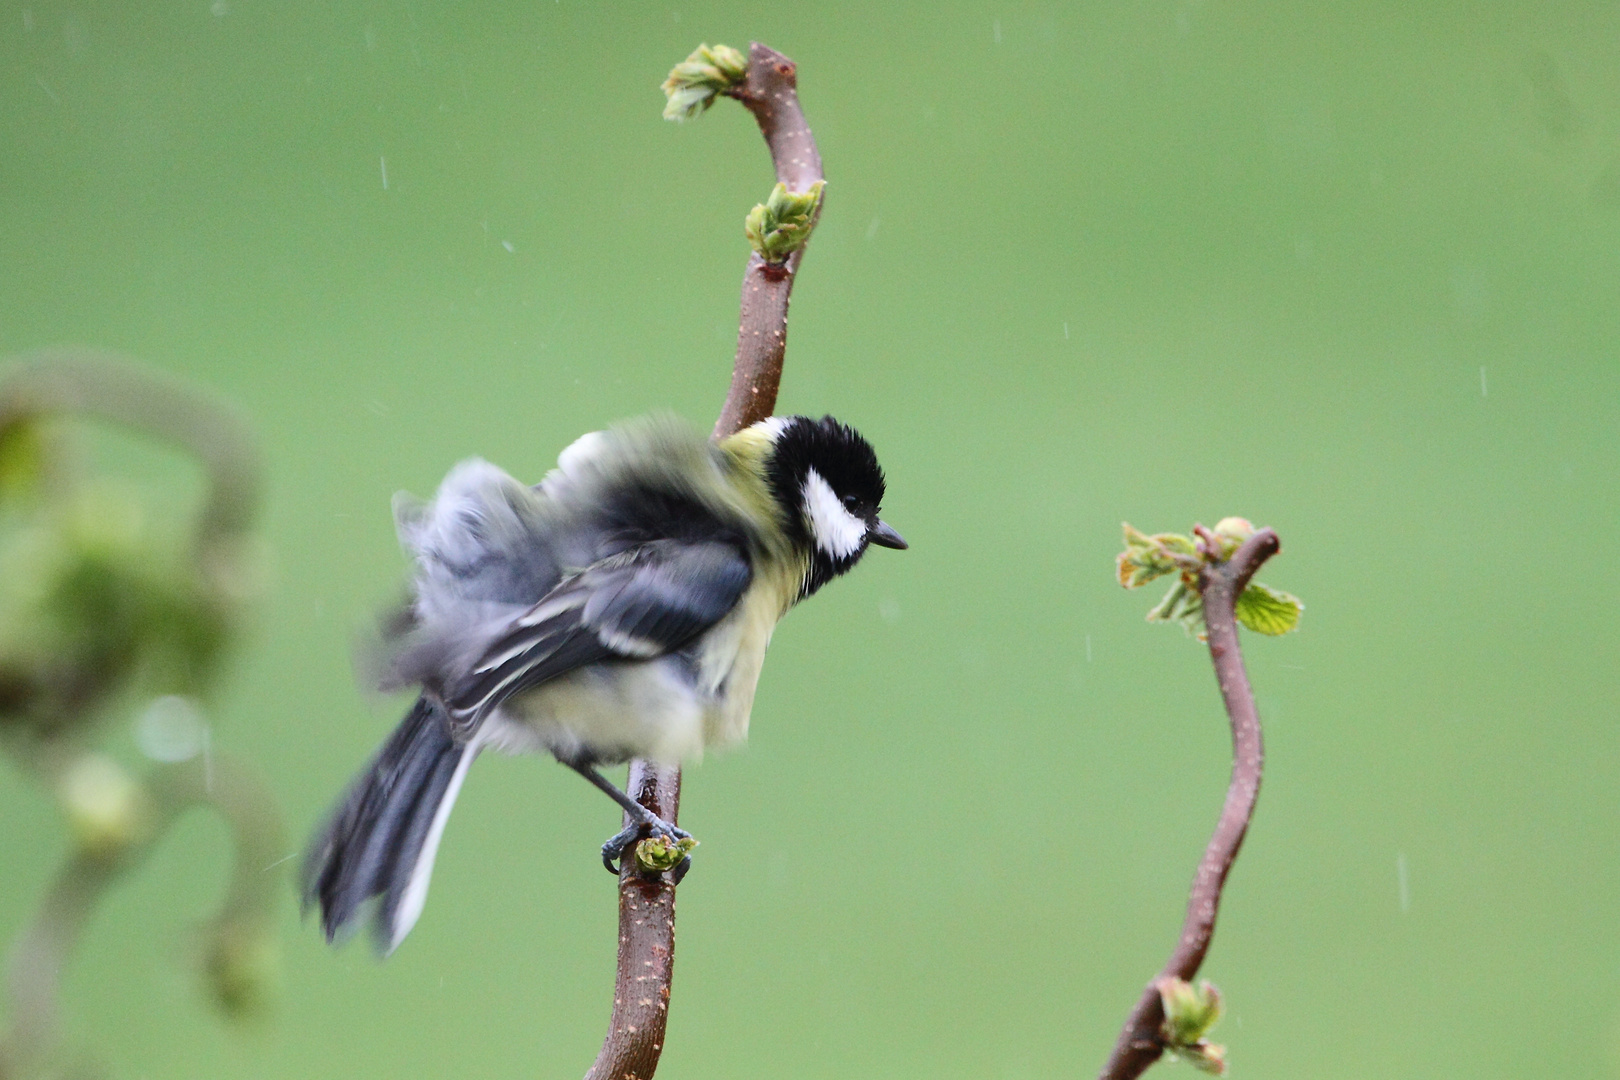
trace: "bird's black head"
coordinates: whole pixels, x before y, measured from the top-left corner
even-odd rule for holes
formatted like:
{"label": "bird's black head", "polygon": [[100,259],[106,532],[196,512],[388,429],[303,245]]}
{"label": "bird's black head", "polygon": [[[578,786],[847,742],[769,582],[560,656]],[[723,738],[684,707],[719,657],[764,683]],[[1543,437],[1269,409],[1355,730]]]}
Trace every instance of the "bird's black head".
{"label": "bird's black head", "polygon": [[907,545],[898,533],[878,517],[885,490],[884,475],[871,446],[858,432],[829,416],[818,420],[796,416],[765,421],[773,430],[773,449],[766,473],[774,497],[784,512],[791,536],[810,552],[811,565],[802,592],[806,596],[856,563],[871,543],[903,550]]}

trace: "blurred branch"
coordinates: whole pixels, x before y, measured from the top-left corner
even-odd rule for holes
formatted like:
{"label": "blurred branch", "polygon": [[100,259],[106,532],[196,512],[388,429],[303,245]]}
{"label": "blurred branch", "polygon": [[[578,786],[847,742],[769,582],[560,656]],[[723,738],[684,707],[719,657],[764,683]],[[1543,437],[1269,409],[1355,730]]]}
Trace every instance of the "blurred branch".
{"label": "blurred branch", "polygon": [[0,442],[17,424],[54,413],[75,413],[101,417],[173,443],[198,457],[209,476],[208,497],[196,531],[199,554],[209,557],[219,547],[242,536],[250,526],[259,501],[260,471],[257,454],[240,419],[226,406],[115,353],[90,347],[58,346],[23,354],[0,388]]}
{"label": "blurred branch", "polygon": [[[170,682],[161,690],[193,693],[212,673],[254,579],[248,531],[257,509],[260,472],[256,453],[239,416],[225,404],[112,353],[65,346],[24,354],[0,378],[0,496],[6,496],[3,539],[9,576],[0,586],[0,736],[30,771],[47,778],[75,755],[69,736],[84,736],[107,702],[142,675]],[[191,536],[179,542],[142,510],[139,497],[99,478],[84,484],[66,438],[45,423],[59,416],[107,420],[190,453],[205,467],[205,496]]]}
{"label": "blurred branch", "polygon": [[274,800],[250,772],[227,757],[200,755],[186,762],[159,766],[131,799],[122,800],[124,843],[91,843],[81,838],[44,897],[34,919],[13,942],[6,977],[8,1027],[0,1039],[0,1080],[21,1080],[49,1050],[57,1038],[61,977],[88,923],[105,894],[127,874],[140,867],[180,815],[191,807],[204,806],[217,812],[229,828],[234,866],[224,904],[207,926],[202,964],[215,1001],[231,1015],[247,1014],[258,1005],[273,973],[273,910],[281,892],[281,863],[285,842]]}
{"label": "blurred branch", "polygon": [[[1197,590],[1201,596],[1209,650],[1231,727],[1234,753],[1231,779],[1221,815],[1195,875],[1179,943],[1158,977],[1149,983],[1124,1026],[1099,1080],[1133,1080],[1171,1048],[1165,1036],[1165,997],[1176,985],[1189,983],[1197,973],[1210,946],[1222,891],[1228,874],[1243,842],[1257,799],[1261,779],[1263,751],[1259,718],[1239,647],[1236,604],[1260,566],[1281,549],[1274,531],[1262,528],[1248,537],[1227,560],[1207,562],[1196,575]],[[1213,534],[1201,530],[1199,534],[1206,554],[1217,541]]]}
{"label": "blurred branch", "polygon": [[[586,1080],[650,1080],[663,1048],[674,953],[675,874],[646,875],[631,857],[621,867],[619,945],[614,1004],[608,1034]],[[749,257],[742,284],[738,343],[730,387],[713,434],[718,440],[773,414],[782,371],[789,297],[803,253],[802,245],[781,263],[771,263],[758,250]],[[796,94],[796,64],[785,56],[757,42],[751,44],[743,80],[723,93],[742,102],[754,115],[769,149],[778,181],[793,192],[805,192],[824,180],[819,153]],[[640,803],[673,824],[678,811],[681,771],[638,759],[631,762],[627,789]]]}
{"label": "blurred branch", "polygon": [[[55,790],[76,844],[30,923],[15,939],[7,973],[8,1025],[0,1035],[0,1080],[15,1080],[32,1071],[55,1044],[62,972],[98,905],[111,887],[141,865],[183,810],[206,805],[222,817],[230,830],[234,867],[222,909],[205,927],[200,964],[216,1004],[235,1017],[251,1012],[263,999],[277,962],[272,927],[284,842],[274,801],[246,767],[209,752],[207,727],[189,700],[207,689],[251,590],[249,535],[260,492],[258,457],[240,417],[226,405],[108,351],[57,347],[26,354],[0,380],[0,488],[6,577],[0,597],[0,738],[25,769]],[[40,423],[59,414],[111,421],[195,455],[206,471],[206,497],[190,537],[146,528],[140,500],[98,477],[84,485],[62,440]],[[112,703],[138,700],[135,694],[157,694],[142,719],[143,751],[160,763],[140,782],[110,758],[85,748],[96,723]]]}

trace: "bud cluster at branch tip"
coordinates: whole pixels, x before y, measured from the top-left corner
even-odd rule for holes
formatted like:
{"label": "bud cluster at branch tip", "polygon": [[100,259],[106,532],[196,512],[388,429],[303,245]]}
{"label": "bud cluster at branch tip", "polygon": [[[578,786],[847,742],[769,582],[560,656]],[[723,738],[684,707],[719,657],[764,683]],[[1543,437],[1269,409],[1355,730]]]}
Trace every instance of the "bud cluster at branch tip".
{"label": "bud cluster at branch tip", "polygon": [[1156,982],[1165,1016],[1160,1032],[1166,1053],[1185,1060],[1202,1071],[1218,1076],[1226,1076],[1225,1046],[1205,1041],[1206,1036],[1219,1020],[1223,1012],[1223,1003],[1218,989],[1206,979],[1196,986],[1179,978],[1165,977]]}
{"label": "bud cluster at branch tip", "polygon": [[[1177,580],[1147,616],[1148,621],[1177,622],[1190,634],[1202,640],[1206,635],[1202,582],[1205,569],[1226,562],[1258,530],[1244,518],[1227,517],[1211,529],[1196,525],[1191,536],[1169,533],[1148,535],[1124,523],[1125,550],[1116,557],[1117,578],[1122,586],[1132,590],[1164,576],[1177,575]],[[1236,599],[1234,613],[1239,623],[1253,631],[1275,636],[1297,629],[1305,605],[1297,597],[1252,581]]]}
{"label": "bud cluster at branch tip", "polygon": [[665,119],[681,122],[696,117],[711,106],[716,96],[740,87],[746,79],[747,59],[741,52],[728,46],[702,44],[683,61],[675,66],[661,87],[668,99],[663,114]]}
{"label": "bud cluster at branch tip", "polygon": [[817,180],[806,193],[789,192],[785,184],[777,183],[767,201],[754,207],[745,219],[745,234],[754,250],[769,264],[780,265],[807,243],[816,222],[825,182]]}

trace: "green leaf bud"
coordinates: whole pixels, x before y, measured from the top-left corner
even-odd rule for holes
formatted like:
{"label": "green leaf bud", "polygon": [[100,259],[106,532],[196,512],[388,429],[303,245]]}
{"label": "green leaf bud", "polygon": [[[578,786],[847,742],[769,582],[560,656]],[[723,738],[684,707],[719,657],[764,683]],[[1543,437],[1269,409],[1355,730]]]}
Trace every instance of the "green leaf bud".
{"label": "green leaf bud", "polygon": [[1161,1034],[1170,1047],[1190,1046],[1200,1041],[1220,1019],[1223,1011],[1222,998],[1217,988],[1206,979],[1196,986],[1178,978],[1162,978],[1156,983],[1165,1015],[1165,1019]]}
{"label": "green leaf bud", "polygon": [[816,181],[807,192],[789,192],[783,183],[776,184],[766,202],[755,206],[745,218],[745,235],[753,248],[768,264],[779,265],[805,246],[818,216],[825,181]]}
{"label": "green leaf bud", "polygon": [[746,78],[747,60],[741,52],[728,46],[702,44],[672,70],[661,87],[668,98],[663,114],[664,118],[679,122],[694,118],[710,107],[716,96],[742,85]]}
{"label": "green leaf bud", "polygon": [[1218,521],[1212,532],[1224,540],[1231,541],[1233,551],[1257,531],[1255,526],[1249,520],[1239,517],[1227,517]]}
{"label": "green leaf bud", "polygon": [[689,837],[672,840],[659,835],[641,841],[634,847],[634,854],[637,864],[644,872],[656,874],[671,870],[681,863],[700,844],[696,839]]}
{"label": "green leaf bud", "polygon": [[1165,1015],[1160,1034],[1166,1052],[1187,1061],[1202,1071],[1219,1077],[1226,1074],[1225,1046],[1206,1042],[1205,1037],[1219,1020],[1223,1012],[1223,1004],[1219,990],[1206,980],[1197,985],[1175,978],[1163,978],[1156,983]]}

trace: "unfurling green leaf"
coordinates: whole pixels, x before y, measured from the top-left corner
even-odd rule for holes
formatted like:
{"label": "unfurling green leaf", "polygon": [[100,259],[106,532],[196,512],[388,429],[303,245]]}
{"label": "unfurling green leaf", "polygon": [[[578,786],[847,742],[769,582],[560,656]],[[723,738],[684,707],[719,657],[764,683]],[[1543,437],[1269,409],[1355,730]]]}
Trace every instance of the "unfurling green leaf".
{"label": "unfurling green leaf", "polygon": [[1202,640],[1207,636],[1202,596],[1194,586],[1183,579],[1177,581],[1155,607],[1146,616],[1148,622],[1178,622],[1188,634]]}
{"label": "unfurling green leaf", "polygon": [[1139,587],[1167,574],[1183,571],[1196,564],[1197,550],[1193,541],[1188,537],[1178,534],[1158,534],[1150,537],[1127,523],[1123,523],[1123,529],[1126,548],[1116,559],[1118,576],[1122,586],[1128,589]]}
{"label": "unfurling green leaf", "polygon": [[741,52],[728,46],[702,44],[671,71],[662,88],[668,99],[663,114],[664,118],[678,122],[694,118],[710,107],[717,95],[742,85],[746,78],[747,60]]}
{"label": "unfurling green leaf", "polygon": [[766,202],[755,206],[745,218],[745,235],[753,248],[768,264],[780,264],[806,244],[815,223],[825,185],[825,181],[816,181],[807,192],[789,192],[783,183],[776,184]]}
{"label": "unfurling green leaf", "polygon": [[1275,636],[1284,634],[1297,629],[1303,609],[1303,603],[1292,595],[1256,582],[1250,584],[1238,598],[1235,605],[1235,616],[1242,625],[1255,632]]}
{"label": "unfurling green leaf", "polygon": [[1227,1064],[1225,1058],[1226,1049],[1224,1045],[1203,1041],[1173,1051],[1173,1055],[1186,1061],[1201,1071],[1214,1076],[1225,1076],[1227,1072]]}
{"label": "unfurling green leaf", "polygon": [[642,870],[649,873],[659,873],[672,870],[700,844],[696,839],[689,837],[674,840],[658,835],[641,841],[634,848],[635,861]]}

